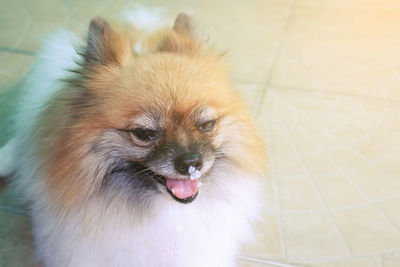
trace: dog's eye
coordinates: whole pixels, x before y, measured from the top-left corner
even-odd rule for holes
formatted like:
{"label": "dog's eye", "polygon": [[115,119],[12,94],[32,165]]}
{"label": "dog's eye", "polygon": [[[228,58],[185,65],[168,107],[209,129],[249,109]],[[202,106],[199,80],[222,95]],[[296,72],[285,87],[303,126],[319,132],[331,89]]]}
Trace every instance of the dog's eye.
{"label": "dog's eye", "polygon": [[214,120],[211,120],[207,121],[198,125],[198,128],[202,131],[211,131],[214,127],[216,123],[216,121]]}
{"label": "dog's eye", "polygon": [[132,134],[137,138],[142,141],[150,141],[155,139],[159,137],[159,132],[155,130],[144,128],[136,128],[132,130]]}

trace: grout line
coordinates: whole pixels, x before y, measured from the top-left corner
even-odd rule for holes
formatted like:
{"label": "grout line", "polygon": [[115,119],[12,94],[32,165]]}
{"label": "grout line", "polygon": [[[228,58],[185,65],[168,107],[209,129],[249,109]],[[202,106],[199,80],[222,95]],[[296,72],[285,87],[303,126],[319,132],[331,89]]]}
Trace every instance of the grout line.
{"label": "grout line", "polygon": [[261,259],[254,258],[241,256],[238,258],[245,260],[253,262],[261,263],[265,263],[271,265],[282,267],[301,267],[298,265],[294,265],[282,263],[274,261]]}
{"label": "grout line", "polygon": [[255,114],[256,112],[256,106],[258,99],[259,91],[262,90],[262,83],[258,82],[244,81],[246,80],[236,79],[231,79],[231,83],[232,83],[235,90],[236,91],[238,92],[241,97],[244,97],[247,92],[247,90],[245,91],[243,87],[246,86],[252,86],[256,87],[256,91],[255,96],[252,97],[250,102],[246,104],[251,108],[252,114]]}
{"label": "grout line", "polygon": [[272,74],[274,70],[277,63],[278,57],[278,55],[281,49],[282,44],[289,27],[293,13],[294,5],[295,0],[291,0],[289,5],[289,9],[287,14],[287,18],[283,26],[282,34],[281,35],[277,43],[277,45],[273,53],[271,63],[272,61],[271,66],[269,70],[266,74],[264,79],[265,83],[257,102],[255,104],[255,112],[257,118],[259,114],[262,106],[263,101],[265,97],[267,89],[271,83]]}
{"label": "grout line", "polygon": [[27,26],[22,34],[20,34],[18,40],[12,45],[16,46],[20,44],[25,39],[29,32],[32,32],[32,28],[33,22],[34,20],[32,15],[33,13],[31,4],[26,1],[24,1],[20,0],[21,5],[25,8],[28,14],[29,20],[28,28]]}
{"label": "grout line", "polygon": [[260,85],[263,83],[258,81],[247,80],[240,78],[233,78],[232,77],[231,82],[236,85],[238,84],[253,85]]}
{"label": "grout line", "polygon": [[109,0],[109,2],[103,6],[100,10],[101,11],[97,11],[98,14],[100,14],[106,10],[109,6],[113,4],[113,0]]}
{"label": "grout line", "polygon": [[346,97],[359,99],[360,98],[368,100],[376,101],[381,102],[387,102],[395,104],[399,104],[400,102],[400,101],[391,99],[390,98],[380,97],[373,97],[369,96],[357,95],[349,93],[331,91],[323,90],[317,88],[301,87],[289,85],[284,85],[272,83],[270,83],[269,86],[280,89],[282,89],[294,91],[300,91],[312,93],[317,93],[322,92],[328,95],[333,96],[342,96]]}
{"label": "grout line", "polygon": [[[322,129],[322,133],[325,134],[329,134],[329,133],[337,131],[343,128],[355,119],[360,114],[362,109],[363,103],[362,99],[358,99],[356,108],[352,114],[349,118],[341,123],[338,123],[338,125],[329,129]],[[342,99],[342,98],[343,97],[339,98]],[[347,113],[346,115],[348,115]],[[325,91],[324,92],[325,94]]]}
{"label": "grout line", "polygon": [[[367,203],[366,201],[365,206],[370,205],[374,206],[377,211],[386,218],[395,229],[400,233],[400,226],[397,225],[379,205],[379,203],[386,202],[384,201],[389,200],[392,198],[396,198],[399,196],[397,195],[396,195],[382,199],[383,200],[374,200],[369,198],[367,193],[357,184],[358,185],[352,187],[356,187],[356,189],[363,197],[367,199]],[[379,170],[380,170],[388,176],[395,177],[389,173],[388,173],[380,167],[378,166],[374,166]],[[348,176],[347,172],[343,172],[342,175],[346,176],[346,180],[352,179]],[[363,157],[364,160],[369,159]],[[364,205],[360,205],[360,206],[364,206]],[[353,150],[352,148],[349,149]],[[335,167],[338,168],[338,166]]]}
{"label": "grout line", "polygon": [[[388,113],[388,106],[386,105],[384,105],[384,111],[382,115],[381,113],[381,119],[379,121],[375,123],[375,127],[372,127],[367,133],[363,135],[363,137],[367,137],[372,134],[375,130],[379,128],[380,125],[384,122],[387,117]],[[362,101],[363,105],[365,105],[365,101]]]}
{"label": "grout line", "polygon": [[[357,184],[350,178],[347,171],[343,171],[336,163],[330,155],[328,155],[331,161],[335,166],[338,171],[344,176],[345,176],[347,181],[368,201],[364,205],[370,205],[374,206],[381,215],[383,215],[398,232],[400,232],[400,228],[374,200],[369,198],[367,193]],[[365,161],[371,161],[367,157],[358,151],[350,144],[345,143],[340,137],[339,141],[347,148],[351,151],[359,156]],[[387,115],[387,110],[385,107],[383,118],[379,120],[374,128],[367,132],[364,136],[370,135],[384,120]],[[387,175],[393,177],[393,175],[387,172],[379,166],[375,165],[375,169],[376,168]],[[376,163],[379,159],[375,159],[377,160],[371,160]]]}
{"label": "grout line", "polygon": [[[272,148],[273,148],[272,144],[271,131],[271,124],[268,124],[268,130],[266,131],[267,135],[267,142],[268,150],[267,148],[268,156],[269,161],[270,159],[271,171],[271,178],[273,189],[275,204],[276,205],[274,209],[277,213],[278,215],[278,226],[280,245],[281,254],[285,257],[287,256],[286,247],[286,241],[283,224],[282,212],[280,199],[280,195],[278,183],[276,176],[275,170],[273,168],[275,165],[274,160],[275,162],[273,155],[272,157],[273,152]],[[272,111],[274,114],[276,111],[275,107]]]}
{"label": "grout line", "polygon": [[355,182],[351,178],[348,174],[347,172],[343,171],[341,167],[337,165],[335,161],[332,159],[330,155],[328,155],[329,158],[334,165],[337,171],[342,175],[343,175],[349,184],[353,186],[353,187],[360,195],[364,197],[367,201],[365,206],[371,205],[372,206],[376,209],[377,209],[380,214],[387,219],[392,226],[393,227],[400,233],[400,229],[387,215],[378,205],[378,204],[369,198],[367,193]]}
{"label": "grout line", "polygon": [[[283,219],[282,212],[281,196],[279,188],[279,182],[277,178],[277,174],[275,173],[273,180],[274,182],[275,196],[276,202],[278,206],[277,208],[279,212],[279,226],[281,246],[281,251],[286,258],[287,254],[287,249],[286,236]],[[268,141],[271,145],[272,143],[271,126],[273,124],[268,124],[269,131],[268,132]],[[272,156],[272,152],[270,157],[272,164],[270,165],[275,166],[275,160]],[[276,114],[277,112],[276,106],[274,106],[272,110],[272,114]],[[278,99],[275,95],[275,101],[279,101],[279,97]],[[272,150],[273,152],[272,148],[272,144],[271,146],[271,152]]]}
{"label": "grout line", "polygon": [[[281,255],[282,253],[285,258],[287,256],[286,245],[286,236],[284,230],[282,213],[279,188],[278,181],[277,181],[275,173],[272,177],[274,193],[274,196],[276,207],[278,211],[278,226],[280,239],[280,243]],[[268,138],[267,136],[269,145],[270,144],[272,143],[271,132],[271,127],[269,123]],[[272,145],[271,147],[269,154],[272,156],[269,156],[271,164],[271,166],[274,166],[274,162],[272,154],[273,153],[272,149]],[[271,170],[272,172],[272,167]]]}
{"label": "grout line", "polygon": [[84,1],[80,1],[80,5],[75,5],[77,4],[73,5],[76,6],[75,9],[71,9],[71,13],[70,11],[69,14],[72,18],[77,13],[91,1],[87,1],[83,0]]}
{"label": "grout line", "polygon": [[[359,101],[362,99],[358,99],[357,108],[352,114],[348,119],[343,122],[339,124],[335,127],[328,130],[331,132],[337,131],[337,130],[342,128],[354,119],[355,116],[359,114],[362,109],[362,101]],[[325,129],[322,129],[321,136],[322,134],[326,134],[330,133]],[[339,98],[339,102],[341,98],[342,99],[343,96],[341,95],[337,95]],[[325,91],[319,91],[322,95],[322,93],[325,94]],[[315,122],[319,122],[323,117],[320,118],[320,119]],[[290,89],[286,89],[288,90],[291,91],[294,91]],[[287,106],[290,108],[290,107],[288,104]]]}
{"label": "grout line", "polygon": [[[389,197],[387,197],[372,201],[366,201],[360,204],[348,205],[350,206],[335,208],[331,209],[332,211],[337,212],[347,211],[365,207],[372,205],[378,205],[381,203],[388,201],[395,200],[399,198],[400,198],[400,194],[396,194]],[[295,209],[286,209],[282,212],[285,214],[310,214],[321,213],[321,209],[309,209],[305,210]],[[280,209],[276,208],[274,209],[270,209],[266,212],[269,214],[279,211],[279,210]],[[352,186],[353,185],[349,182],[350,186]],[[358,191],[355,187],[354,189],[358,192]]]}
{"label": "grout line", "polygon": [[[311,183],[315,192],[318,196],[324,207],[327,210],[329,217],[341,239],[345,247],[346,251],[348,255],[352,255],[350,247],[347,242],[336,221],[333,215],[333,211],[332,210],[329,206],[327,202],[321,193],[315,181],[314,176],[310,171],[303,157],[302,156],[296,143],[292,141],[292,144],[294,148],[296,153],[301,161],[303,166],[307,172],[309,180]],[[287,131],[285,131],[286,136],[290,135],[290,137],[293,135],[291,129],[287,129]],[[305,134],[309,135],[309,134],[305,128],[301,126],[300,129],[302,129]],[[294,109],[288,104],[286,100],[285,102],[286,106],[290,109]],[[281,126],[283,126],[282,121],[281,119],[280,122]],[[289,138],[289,140],[293,140],[293,138]],[[313,142],[317,145],[320,146],[320,145],[315,143],[315,141]],[[296,113],[299,110],[295,110]],[[311,140],[313,140],[310,135]]]}
{"label": "grout line", "polygon": [[[383,210],[381,210],[379,206],[376,205],[378,204],[373,203],[371,199],[369,199],[369,198],[365,191],[360,188],[358,184],[353,181],[348,175],[347,173],[343,171],[341,167],[337,164],[330,154],[327,154],[327,156],[330,161],[335,167],[338,172],[343,175],[348,183],[362,196],[363,196],[366,201],[365,206],[371,205],[375,207],[390,223],[393,227],[394,226],[397,231],[400,231],[400,230],[394,223],[386,214]],[[363,206],[365,205],[361,205],[359,206]],[[319,144],[316,145],[320,146]]]}
{"label": "grout line", "polygon": [[[295,149],[297,155],[300,159],[304,168],[308,172],[309,176],[308,177],[315,192],[322,203],[328,214],[331,221],[345,248],[346,252],[348,256],[352,255],[351,250],[333,215],[333,213],[324,197],[323,196],[316,183],[314,177],[304,159],[301,155],[301,154],[297,145],[292,141],[292,143]],[[290,134],[290,138],[293,135],[290,129],[286,132],[286,136]]]}
{"label": "grout line", "polygon": [[[387,213],[378,206],[378,204],[369,199],[368,195],[356,184],[352,180],[349,176],[342,171],[331,156],[332,155],[328,155],[328,156],[330,160],[335,166],[338,171],[343,174],[348,183],[359,192],[367,201],[368,202],[364,204],[366,205],[360,205],[363,206],[372,205],[382,216],[386,218],[387,221],[400,233],[400,229],[387,214]],[[384,112],[383,116],[378,122],[374,128],[369,131],[366,135],[370,135],[384,120],[384,119],[387,115],[387,110],[386,106]],[[350,148],[354,152],[361,155],[364,160],[368,160],[368,158],[364,157],[350,145],[344,143],[339,137],[339,141],[346,147]],[[311,138],[311,137],[307,131],[305,131],[307,135]],[[302,127],[303,129],[304,131],[304,127]],[[328,132],[328,134],[332,134],[330,133]],[[360,110],[359,108],[358,113]],[[320,146],[319,144],[316,145]]]}
{"label": "grout line", "polygon": [[[379,156],[374,159],[370,159],[367,157],[356,148],[352,145],[344,142],[340,137],[339,139],[342,143],[343,144],[349,146],[350,150],[351,150],[356,154],[361,157],[369,161],[371,161],[375,163],[380,163],[378,162],[384,160],[389,156],[387,155],[398,149],[398,147],[391,147],[389,153],[387,153],[384,155]],[[390,173],[389,173],[381,167],[380,166],[377,166],[375,167],[383,171],[386,175],[395,176]],[[351,129],[350,129],[348,129],[352,131],[352,133],[356,133],[357,132]],[[365,135],[360,138],[364,139]],[[385,146],[380,143],[379,144],[383,146]],[[367,132],[366,136],[368,134]]]}
{"label": "grout line", "polygon": [[25,50],[13,48],[1,47],[0,46],[0,51],[3,52],[18,54],[27,55],[36,57],[36,52],[32,51]]}
{"label": "grout line", "polygon": [[[387,201],[394,200],[400,198],[400,194],[397,194],[392,196],[373,201],[366,201],[360,204],[348,205],[350,206],[335,208],[330,209],[335,212],[339,212],[352,210],[365,207],[372,205],[379,205],[379,204]],[[310,214],[321,213],[321,209],[309,209],[305,210],[295,209],[286,209],[282,212],[285,214]],[[278,211],[278,209],[271,209],[265,212],[271,214],[274,212]],[[351,187],[352,185],[349,181],[348,183],[349,183]],[[354,188],[357,192],[358,192],[358,190]],[[360,192],[359,193],[362,195]]]}
{"label": "grout line", "polygon": [[[399,253],[400,256],[400,248],[391,248],[393,249],[389,249],[372,252],[367,252],[367,254],[361,254],[353,255],[350,257],[337,256],[323,257],[319,257],[311,259],[295,257],[289,257],[284,260],[286,260],[291,262],[295,262],[297,264],[305,264],[326,263],[339,262],[348,261],[359,260],[374,257],[378,257],[386,255],[395,253]],[[276,261],[282,260],[282,259],[275,257],[271,257],[270,260],[278,260]]]}
{"label": "grout line", "polygon": [[[368,194],[355,182],[349,176],[347,172],[343,171],[341,167],[337,164],[330,154],[327,154],[327,156],[332,164],[333,164],[338,172],[344,176],[346,180],[359,194],[363,196],[366,201],[366,203],[356,206],[360,207],[372,205],[381,215],[387,219],[392,226],[393,227],[399,232],[400,232],[400,227],[395,224],[393,220],[389,217],[385,211],[381,209],[377,203],[368,197]],[[346,209],[339,209],[339,211],[348,210],[350,210],[345,208]],[[350,144],[349,146],[350,150],[353,150]],[[366,161],[367,157],[362,159]],[[319,144],[316,145],[320,146]],[[346,145],[348,144],[343,144]]]}
{"label": "grout line", "polygon": [[383,267],[383,261],[382,256],[379,256],[378,259],[378,267]]}

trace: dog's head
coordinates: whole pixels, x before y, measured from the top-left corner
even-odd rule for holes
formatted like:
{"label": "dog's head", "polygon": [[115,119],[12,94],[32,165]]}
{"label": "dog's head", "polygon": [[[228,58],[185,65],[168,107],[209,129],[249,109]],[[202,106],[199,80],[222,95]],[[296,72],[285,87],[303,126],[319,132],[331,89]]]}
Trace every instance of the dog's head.
{"label": "dog's head", "polygon": [[43,157],[48,160],[49,182],[58,196],[70,203],[102,194],[131,198],[133,202],[148,201],[156,195],[184,203],[192,202],[200,192],[200,185],[207,186],[215,180],[214,170],[222,165],[247,172],[257,174],[262,172],[264,162],[262,145],[255,131],[250,114],[238,95],[232,90],[222,55],[209,49],[194,37],[192,22],[187,15],[179,15],[173,28],[165,33],[150,53],[139,55],[134,54],[129,34],[115,32],[107,22],[98,18],[91,21],[86,50],[82,53],[83,61],[73,77],[68,79],[66,87],[57,94],[49,106],[41,121],[45,128],[40,133],[54,142],[50,150],[42,148]]}

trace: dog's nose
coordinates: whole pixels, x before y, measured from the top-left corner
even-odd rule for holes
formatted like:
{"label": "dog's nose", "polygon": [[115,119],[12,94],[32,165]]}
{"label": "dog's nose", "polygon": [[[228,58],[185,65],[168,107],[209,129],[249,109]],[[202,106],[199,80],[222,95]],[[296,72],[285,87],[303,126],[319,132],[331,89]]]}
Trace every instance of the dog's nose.
{"label": "dog's nose", "polygon": [[196,170],[200,170],[202,166],[202,160],[200,154],[196,153],[185,153],[187,154],[182,154],[176,158],[175,159],[174,161],[175,165],[175,169],[180,173],[184,175],[188,175],[189,173],[189,167],[192,166],[196,168]]}

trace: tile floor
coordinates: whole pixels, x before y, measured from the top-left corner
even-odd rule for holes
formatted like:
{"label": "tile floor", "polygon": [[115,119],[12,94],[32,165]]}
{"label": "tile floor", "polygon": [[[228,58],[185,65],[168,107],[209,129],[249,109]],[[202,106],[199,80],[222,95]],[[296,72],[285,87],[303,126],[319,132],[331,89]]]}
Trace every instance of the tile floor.
{"label": "tile floor", "polygon": [[[400,2],[396,0],[264,0],[230,1],[226,0],[182,1],[140,0],[147,6],[162,6],[171,19],[178,11],[185,11],[191,14],[204,26],[204,30],[218,49],[229,51],[228,59],[233,69],[232,79],[256,115],[268,146],[270,177],[264,185],[267,200],[262,220],[257,227],[257,241],[245,248],[240,261],[241,266],[400,267],[400,19]],[[10,137],[9,128],[13,105],[19,93],[20,84],[32,64],[43,37],[52,30],[63,27],[83,34],[90,19],[97,15],[113,19],[120,17],[122,11],[134,7],[137,2],[126,0],[33,0],[0,0],[0,145]],[[31,240],[26,210],[3,180],[0,189],[0,266],[33,266],[31,252]]]}

